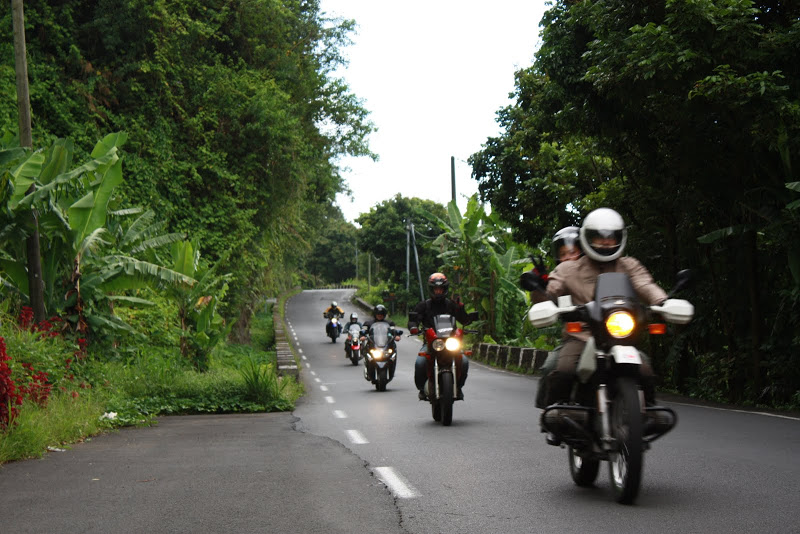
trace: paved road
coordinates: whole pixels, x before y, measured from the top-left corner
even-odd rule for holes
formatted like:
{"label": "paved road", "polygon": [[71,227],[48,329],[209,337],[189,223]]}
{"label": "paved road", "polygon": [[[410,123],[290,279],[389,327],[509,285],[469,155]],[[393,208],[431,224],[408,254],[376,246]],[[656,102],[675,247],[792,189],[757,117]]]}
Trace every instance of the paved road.
{"label": "paved road", "polygon": [[320,311],[332,300],[348,302],[344,291],[308,291],[290,300],[287,317],[303,357],[303,375],[308,391],[293,414],[166,417],[155,428],[125,429],[38,459],[0,467],[0,532],[70,533],[259,532],[513,533],[520,532],[799,532],[800,420],[671,403],[679,414],[678,428],[657,442],[646,457],[643,488],[637,506],[619,506],[612,501],[606,473],[602,472],[595,489],[579,489],[569,479],[565,451],[545,445],[532,404],[537,380],[473,364],[465,392],[467,401],[456,403],[453,426],[447,428],[432,422],[429,405],[417,401],[412,379],[413,359],[420,344],[416,337],[401,340],[397,374],[386,392],[377,392],[343,356],[342,346],[326,340]]}
{"label": "paved road", "polygon": [[665,402],[677,410],[680,420],[675,430],[656,442],[646,456],[643,486],[636,506],[622,506],[613,502],[605,463],[594,489],[576,488],[569,475],[565,450],[546,445],[538,427],[538,411],[532,407],[537,380],[473,364],[465,390],[466,400],[455,404],[453,426],[443,427],[432,420],[428,404],[417,401],[413,381],[413,361],[420,344],[417,338],[404,338],[399,345],[398,371],[386,392],[378,392],[344,356],[342,348],[325,340],[322,321],[312,313],[333,299],[348,302],[344,293],[317,291],[294,296],[286,314],[303,352],[309,394],[295,412],[304,431],[340,441],[366,462],[377,477],[389,471],[394,476],[387,482],[396,496],[404,528],[413,533],[570,532],[800,532],[800,455],[800,420]]}

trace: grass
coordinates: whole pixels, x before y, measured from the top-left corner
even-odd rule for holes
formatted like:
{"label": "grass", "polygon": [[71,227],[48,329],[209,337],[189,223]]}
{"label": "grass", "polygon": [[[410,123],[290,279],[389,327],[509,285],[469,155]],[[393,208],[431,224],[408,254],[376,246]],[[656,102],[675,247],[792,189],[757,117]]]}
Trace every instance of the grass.
{"label": "grass", "polygon": [[73,347],[54,337],[52,343],[19,331],[12,320],[0,320],[0,336],[10,340],[8,347],[12,370],[18,372],[31,355],[40,367],[47,367],[53,378],[75,373],[73,379],[58,378],[45,407],[26,399],[13,423],[0,432],[0,464],[15,460],[41,457],[49,447],[62,447],[115,427],[151,424],[157,415],[258,412],[291,410],[304,389],[292,378],[278,377],[275,371],[276,353],[271,350],[274,340],[271,312],[254,317],[253,345],[222,344],[214,352],[207,372],[198,372],[180,354],[179,349],[153,345],[140,346],[128,359],[106,358],[101,354],[93,354],[82,363],[71,362],[69,370],[57,368],[72,354]]}

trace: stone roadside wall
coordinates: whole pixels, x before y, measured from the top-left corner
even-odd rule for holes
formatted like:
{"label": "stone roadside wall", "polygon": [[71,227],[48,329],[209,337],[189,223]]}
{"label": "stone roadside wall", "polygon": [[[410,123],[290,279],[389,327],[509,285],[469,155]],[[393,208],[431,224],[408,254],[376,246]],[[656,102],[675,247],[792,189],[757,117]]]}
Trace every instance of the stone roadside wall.
{"label": "stone roadside wall", "polygon": [[[299,372],[298,361],[289,342],[286,326],[282,315],[278,306],[276,304],[273,308],[273,325],[277,358],[277,370],[279,376],[292,376],[299,382]],[[277,299],[278,304],[283,300],[284,304],[284,310],[289,299]]]}
{"label": "stone roadside wall", "polygon": [[540,349],[517,347],[485,343],[477,343],[473,348],[472,359],[479,362],[495,367],[528,373],[538,372],[544,362],[549,355],[549,351]]}

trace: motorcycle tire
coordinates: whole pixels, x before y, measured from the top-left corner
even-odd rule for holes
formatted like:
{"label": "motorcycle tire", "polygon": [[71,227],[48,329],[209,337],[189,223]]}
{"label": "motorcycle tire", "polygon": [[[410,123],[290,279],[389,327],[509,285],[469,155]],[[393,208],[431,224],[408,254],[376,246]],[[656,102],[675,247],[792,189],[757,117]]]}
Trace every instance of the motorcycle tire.
{"label": "motorcycle tire", "polygon": [[440,374],[440,396],[439,403],[441,407],[441,421],[444,426],[450,426],[452,422],[454,397],[453,396],[453,374],[449,372]]}
{"label": "motorcycle tire", "polygon": [[580,457],[571,445],[568,449],[570,473],[575,484],[581,487],[588,487],[593,486],[598,474],[599,470],[600,461],[593,458],[584,458]]}
{"label": "motorcycle tire", "polygon": [[358,365],[359,359],[356,353],[351,352],[350,358],[353,366],[354,366]]}
{"label": "motorcycle tire", "polygon": [[387,368],[383,368],[378,370],[378,374],[376,384],[375,384],[377,391],[386,391],[386,386],[388,382],[387,375]]}
{"label": "motorcycle tire", "polygon": [[612,402],[610,413],[612,437],[616,438],[618,445],[618,450],[610,455],[609,462],[609,472],[611,485],[617,501],[622,504],[632,504],[637,497],[641,482],[643,466],[643,418],[638,385],[632,377],[619,377],[616,383],[616,394]]}

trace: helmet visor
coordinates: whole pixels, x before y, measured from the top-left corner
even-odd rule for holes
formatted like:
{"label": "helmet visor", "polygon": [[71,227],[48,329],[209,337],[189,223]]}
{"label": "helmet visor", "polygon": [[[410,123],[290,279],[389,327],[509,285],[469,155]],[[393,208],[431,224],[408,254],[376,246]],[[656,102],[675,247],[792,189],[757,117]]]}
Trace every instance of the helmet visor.
{"label": "helmet visor", "polygon": [[623,230],[602,230],[588,229],[586,232],[586,240],[591,248],[599,255],[604,256],[612,256],[618,251],[621,245],[623,237]]}

